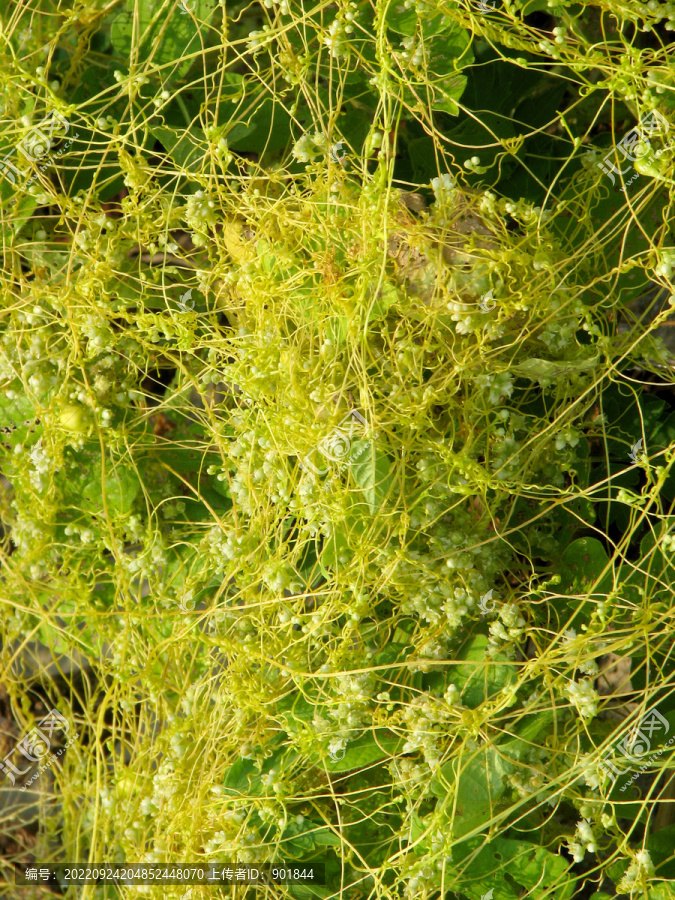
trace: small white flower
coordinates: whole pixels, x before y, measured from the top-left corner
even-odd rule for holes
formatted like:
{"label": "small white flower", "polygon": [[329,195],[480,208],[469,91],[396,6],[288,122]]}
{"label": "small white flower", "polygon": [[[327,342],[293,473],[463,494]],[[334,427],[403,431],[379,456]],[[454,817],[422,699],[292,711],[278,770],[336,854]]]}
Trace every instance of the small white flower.
{"label": "small white flower", "polygon": [[450,174],[446,173],[431,180],[431,187],[434,193],[437,202],[442,203],[454,188],[455,184],[453,177]]}
{"label": "small white flower", "polygon": [[564,687],[564,691],[568,697],[570,701],[576,708],[582,718],[594,718],[597,714],[597,707],[599,700],[599,695],[593,687],[593,683],[590,678],[586,678],[578,683],[571,681]]}

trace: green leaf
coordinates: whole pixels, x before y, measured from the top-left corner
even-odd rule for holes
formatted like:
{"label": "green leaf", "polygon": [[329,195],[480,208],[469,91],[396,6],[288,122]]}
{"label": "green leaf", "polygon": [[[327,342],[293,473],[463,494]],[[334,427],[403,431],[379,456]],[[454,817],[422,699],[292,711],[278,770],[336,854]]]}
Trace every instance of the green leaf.
{"label": "green leaf", "polygon": [[570,879],[570,863],[561,856],[532,843],[497,837],[486,843],[480,838],[474,838],[453,847],[453,863],[460,870],[455,887],[472,900],[478,900],[486,891],[493,889],[492,900],[516,900],[525,895],[531,900],[568,900],[575,891],[574,881]]}
{"label": "green leaf", "polygon": [[[572,590],[577,586],[582,589],[588,587],[597,579],[608,564],[609,560],[602,543],[595,538],[583,537],[572,542],[565,550],[562,555],[561,592]],[[612,581],[610,568],[594,591],[601,593],[610,590]]]}
{"label": "green leaf", "polygon": [[[472,149],[480,158],[482,166],[491,167],[503,150],[502,145],[490,146],[500,139],[512,138],[515,134],[515,130],[511,121],[506,115],[499,115],[482,109],[478,118],[463,117],[456,126],[445,131],[447,138],[455,144],[462,147],[466,155],[470,157]],[[500,176],[504,178],[515,169],[517,164],[514,157],[501,158]]]}
{"label": "green leaf", "polygon": [[[230,88],[233,93],[240,92],[242,101],[238,120],[233,129],[225,134],[229,147],[239,152],[269,153],[285,148],[291,139],[291,118],[285,107],[274,94],[254,78],[237,76],[241,81],[232,82]],[[226,124],[227,104],[223,104],[223,119],[219,118],[219,124]]]}
{"label": "green leaf", "polygon": [[499,751],[507,753],[512,758],[518,760],[525,753],[530,751],[538,736],[554,722],[555,714],[553,710],[544,710],[534,714],[527,715],[524,722],[520,723],[514,730],[518,736],[502,741],[498,744]]}
{"label": "green leaf", "polygon": [[656,882],[650,882],[647,887],[648,895],[648,900],[671,900],[675,895],[675,881],[669,880],[670,881]]}
{"label": "green leaf", "polygon": [[[287,885],[284,889],[290,897],[298,898],[296,900],[314,900],[315,897],[321,900],[335,896],[335,891],[327,888],[320,885],[295,883]],[[307,864],[307,868],[311,868],[311,864]]]}
{"label": "green leaf", "polygon": [[113,22],[111,28],[111,40],[116,51],[127,59],[141,58],[146,65],[152,64],[164,66],[174,63],[176,68],[163,73],[164,77],[171,74],[175,77],[184,77],[192,63],[191,53],[198,55],[201,51],[203,36],[207,28],[207,21],[214,9],[213,3],[208,0],[190,0],[189,7],[193,14],[184,14],[178,6],[170,10],[169,3],[152,4],[147,0],[126,0],[126,8]]}
{"label": "green leaf", "polygon": [[[236,761],[226,773],[223,783],[225,793],[234,796],[247,796],[253,793],[260,794],[260,787],[259,780],[260,774],[253,760],[240,758]],[[257,790],[253,790],[253,781],[257,781]]]}
{"label": "green leaf", "polygon": [[430,38],[441,33],[456,30],[457,26],[448,16],[441,14],[428,18],[424,15],[417,12],[414,3],[408,10],[404,6],[402,0],[392,0],[386,11],[385,20],[387,26],[399,34],[410,36],[414,36],[419,20],[419,28],[425,39]]}
{"label": "green leaf", "polygon": [[[17,391],[17,396],[13,399],[9,399],[4,392],[0,392],[0,427],[5,428],[18,428],[27,424],[33,424],[35,420],[36,412],[31,402],[22,391]],[[19,441],[12,440],[15,436],[16,432],[11,432],[3,436],[3,441],[7,441],[13,444]]]}
{"label": "green leaf", "polygon": [[599,354],[592,358],[577,360],[554,361],[538,358],[530,358],[512,367],[511,371],[532,381],[537,380],[541,383],[549,382],[563,375],[575,373],[592,369],[597,366],[600,360]]}
{"label": "green leaf", "polygon": [[209,152],[204,132],[201,128],[193,126],[180,132],[170,128],[155,125],[151,129],[153,134],[163,145],[170,156],[180,168],[199,172],[203,165],[204,158]]}
{"label": "green leaf", "polygon": [[647,847],[652,858],[656,874],[661,878],[668,878],[675,879],[675,825],[670,825],[649,835],[647,842]]}
{"label": "green leaf", "polygon": [[374,441],[359,440],[352,443],[350,453],[350,472],[364,496],[370,512],[373,517],[382,506],[390,490],[393,478],[391,462],[387,454],[376,446]]}
{"label": "green leaf", "polygon": [[371,730],[354,741],[347,743],[343,759],[332,759],[328,755],[324,761],[323,754],[316,753],[310,756],[316,766],[323,768],[324,764],[328,772],[335,773],[348,772],[353,770],[365,768],[385,759],[389,759],[397,753],[404,742],[402,737],[394,734],[386,729],[376,729],[373,733]]}
{"label": "green leaf", "polygon": [[488,660],[486,654],[488,640],[485,635],[480,634],[472,637],[463,646],[458,653],[457,658],[474,664],[470,665],[460,665],[450,668],[448,676],[448,683],[454,683],[460,692],[462,702],[465,706],[474,709],[512,683],[517,679],[516,666],[512,663]]}
{"label": "green leaf", "polygon": [[514,767],[509,760],[502,757],[494,747],[485,746],[480,749],[476,755],[469,753],[462,757],[455,758],[446,763],[432,779],[430,787],[431,792],[441,800],[448,802],[448,811],[454,810],[452,825],[453,834],[458,838],[478,828],[486,828],[494,813],[494,806],[506,789],[506,775],[513,771]]}
{"label": "green leaf", "polygon": [[95,474],[83,490],[83,496],[88,507],[94,511],[99,512],[103,511],[103,498],[105,490],[105,500],[109,514],[123,514],[129,512],[140,489],[140,483],[134,470],[128,466],[117,466],[111,471],[109,467],[103,483],[99,474]]}

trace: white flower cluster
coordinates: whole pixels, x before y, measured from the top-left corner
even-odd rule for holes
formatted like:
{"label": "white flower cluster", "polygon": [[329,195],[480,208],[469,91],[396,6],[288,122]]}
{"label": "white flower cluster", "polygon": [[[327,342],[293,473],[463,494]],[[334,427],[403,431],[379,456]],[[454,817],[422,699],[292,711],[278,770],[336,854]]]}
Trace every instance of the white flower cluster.
{"label": "white flower cluster", "polygon": [[346,7],[346,11],[342,9],[339,10],[335,19],[329,27],[329,33],[323,37],[323,44],[329,48],[331,57],[338,59],[348,55],[349,44],[347,35],[353,32],[353,22],[358,16],[358,9],[357,4],[354,0],[350,0]]}
{"label": "white flower cluster", "polygon": [[83,332],[89,340],[88,351],[91,356],[113,347],[114,339],[112,331],[106,320],[101,316],[88,315],[84,321],[82,328]]}
{"label": "white flower cluster", "polygon": [[515,642],[521,640],[526,624],[525,619],[520,615],[516,604],[511,603],[502,605],[499,611],[499,618],[490,624],[488,645],[486,655],[490,657],[498,652],[513,655]]}
{"label": "white flower cluster", "polygon": [[450,198],[451,194],[455,187],[455,181],[451,174],[445,173],[431,180],[431,187],[437,203],[442,205]]}
{"label": "white flower cluster", "polygon": [[229,837],[225,831],[216,832],[213,838],[205,843],[205,850],[210,863],[215,864],[235,859],[245,866],[261,860],[261,849],[251,849],[260,842],[260,837],[253,828],[248,828],[243,834]]}
{"label": "white flower cluster", "polygon": [[583,820],[577,823],[575,835],[578,839],[576,840],[572,839],[567,841],[569,850],[573,856],[575,864],[583,861],[586,850],[590,853],[595,853],[597,849],[596,841],[591,822]]}
{"label": "white flower cluster", "polygon": [[484,328],[485,314],[483,311],[477,311],[475,305],[454,300],[448,302],[446,306],[451,313],[451,320],[457,323],[456,330],[458,334],[469,334],[477,332]]}
{"label": "white flower cluster", "polygon": [[490,465],[499,480],[505,480],[516,476],[520,469],[520,463],[518,455],[522,445],[512,434],[507,434],[504,428],[497,428],[494,432],[497,439],[492,446]]}
{"label": "white flower cluster", "polygon": [[[574,645],[575,645],[577,634],[574,629],[570,629],[564,633],[563,647],[566,649],[565,658],[571,662],[575,662],[578,655],[578,652]],[[578,667],[580,671],[592,677],[596,677],[600,671],[597,663],[593,658],[579,663]]]}
{"label": "white flower cluster", "polygon": [[[439,699],[430,694],[422,694],[414,699],[407,707],[404,713],[404,719],[407,725],[407,739],[402,749],[403,754],[422,750],[426,764],[433,772],[440,764],[447,739],[449,724],[455,717],[447,700]],[[455,693],[451,692],[448,696],[454,699]]]}
{"label": "white flower cluster", "polygon": [[637,851],[627,870],[617,885],[616,890],[617,893],[628,893],[633,891],[636,887],[640,888],[640,883],[645,879],[652,878],[655,874],[655,869],[649,851],[644,849]]}
{"label": "white flower cluster", "polygon": [[249,32],[247,44],[246,43],[247,50],[255,56],[264,47],[267,42],[267,36],[271,29],[269,25],[265,24],[261,30],[253,30]]}
{"label": "white flower cluster", "polygon": [[[424,56],[423,44],[420,42],[415,48],[415,40],[414,36],[408,36],[399,43],[404,49],[399,53],[403,60],[409,61],[413,67],[417,67],[422,63]],[[437,182],[439,179],[432,179]]]}
{"label": "white flower cluster", "polygon": [[305,163],[309,163],[313,161],[318,153],[327,153],[329,148],[327,137],[316,131],[313,135],[305,134],[297,141],[292,149],[292,154],[296,160]]}
{"label": "white flower cluster", "polygon": [[149,542],[142,552],[126,553],[122,555],[120,562],[121,566],[127,574],[132,576],[137,575],[148,578],[154,578],[160,575],[167,562],[166,551],[162,545],[160,533],[156,533],[153,541]]}
{"label": "white flower cluster", "polygon": [[[11,534],[12,540],[16,546],[18,552],[22,555],[28,557],[38,548],[43,547],[52,540],[51,530],[46,527],[45,523],[26,518],[23,513],[18,512]],[[45,560],[38,560],[30,569],[32,577],[38,577],[46,572]]]}
{"label": "white flower cluster", "polygon": [[581,329],[591,333],[595,333],[588,308],[579,300],[570,301],[555,295],[550,298],[549,305],[551,313],[550,320],[541,333],[537,334],[537,338],[545,344],[552,353],[559,354],[569,346],[576,343],[575,334]]}
{"label": "white flower cluster", "polygon": [[661,248],[657,255],[658,263],[655,269],[655,273],[663,278],[670,279],[675,265],[675,248]]}
{"label": "white flower cluster", "polygon": [[[48,339],[50,329],[44,329],[39,333],[30,333],[28,340],[28,347],[18,348],[15,336],[8,332],[4,338],[4,343],[9,344],[13,337],[15,348],[14,353],[21,352],[23,372],[32,391],[42,398],[57,383],[58,375],[55,369],[63,367],[63,361],[54,357],[52,346]],[[27,321],[29,316],[20,312],[17,317],[21,323]],[[19,394],[7,390],[8,399],[15,399]],[[14,378],[14,372],[10,369],[9,378]],[[33,313],[40,308],[34,307]]]}
{"label": "white flower cluster", "polygon": [[203,549],[207,552],[209,558],[212,562],[215,574],[222,574],[227,564],[238,556],[243,540],[243,536],[237,537],[232,533],[224,532],[221,526],[213,525],[206,534],[202,544]]}
{"label": "white flower cluster", "polygon": [[[38,491],[42,491],[46,484],[45,476],[48,474],[51,468],[51,464],[49,459],[42,448],[42,438],[40,438],[30,451],[29,456],[33,466],[29,474],[30,481]],[[23,452],[23,448],[20,444],[15,447],[15,453]]]}
{"label": "white flower cluster", "polygon": [[289,11],[288,0],[263,0],[263,5],[268,9],[272,9],[277,3],[279,6],[279,11],[281,15],[288,15]]}
{"label": "white flower cluster", "polygon": [[510,398],[514,388],[512,375],[506,371],[502,373],[486,373],[478,375],[473,382],[481,389],[488,391],[488,402],[492,405],[499,403],[502,397]]}
{"label": "white flower cluster", "polygon": [[444,618],[441,610],[444,602],[451,597],[452,590],[450,586],[442,582],[439,577],[438,583],[423,587],[402,600],[401,611],[407,614],[416,614],[423,620],[433,627],[437,627],[443,622]]}
{"label": "white flower cluster", "polygon": [[578,430],[570,426],[558,433],[556,440],[556,450],[564,450],[566,446],[573,448],[577,446],[581,436]]}
{"label": "white flower cluster", "polygon": [[[153,816],[160,810],[166,811],[166,807],[171,808],[179,788],[179,782],[175,773],[175,763],[168,758],[160,762],[156,773],[153,777],[154,792],[151,798],[144,798],[141,803],[141,814]],[[179,796],[178,803],[182,802]]]}
{"label": "white flower cluster", "polygon": [[583,718],[594,718],[597,714],[597,707],[599,699],[599,695],[593,687],[593,682],[591,678],[586,678],[578,682],[570,681],[564,686],[564,691],[568,698]]}
{"label": "white flower cluster", "polygon": [[508,776],[508,782],[517,792],[520,797],[525,798],[530,796],[539,792],[545,783],[546,779],[541,772],[534,772],[526,775],[519,771]]}
{"label": "white flower cluster", "polygon": [[417,763],[411,759],[405,758],[400,758],[391,762],[388,767],[396,784],[401,786],[406,792],[411,799],[417,795],[425,793],[428,789],[429,781],[430,783],[428,766],[421,763]]}
{"label": "white flower cluster", "polygon": [[230,445],[229,452],[238,469],[231,479],[230,486],[232,498],[238,509],[248,515],[253,515],[254,507],[257,503],[266,504],[270,501],[274,504],[288,505],[291,499],[290,480],[281,455],[273,446],[268,435],[255,429],[242,434]]}
{"label": "white flower cluster", "polygon": [[[316,711],[312,721],[312,729],[322,741],[328,738],[328,753],[341,751],[348,741],[356,739],[361,729],[368,726],[372,721],[372,699],[374,692],[374,680],[370,672],[357,675],[342,674],[333,686],[338,697],[333,698],[332,704],[324,708],[330,719]],[[331,671],[331,666],[327,663],[318,670],[323,674]]]}
{"label": "white flower cluster", "polygon": [[94,531],[90,528],[72,523],[65,527],[64,531],[65,535],[69,537],[77,534],[81,543],[86,545],[92,543],[96,537]]}
{"label": "white flower cluster", "polygon": [[284,560],[271,560],[266,563],[261,573],[262,580],[271,591],[281,594],[285,590],[298,591],[302,589],[303,585],[299,582],[292,566]]}
{"label": "white flower cluster", "polygon": [[184,217],[189,227],[193,229],[192,239],[195,246],[202,246],[207,242],[206,226],[214,227],[217,223],[218,219],[215,207],[215,203],[203,190],[199,190],[189,196],[184,213]]}

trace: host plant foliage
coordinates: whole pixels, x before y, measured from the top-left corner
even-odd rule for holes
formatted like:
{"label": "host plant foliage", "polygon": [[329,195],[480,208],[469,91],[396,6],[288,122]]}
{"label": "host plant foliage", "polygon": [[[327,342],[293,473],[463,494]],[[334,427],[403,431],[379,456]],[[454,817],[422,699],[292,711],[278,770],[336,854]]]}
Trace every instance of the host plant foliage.
{"label": "host plant foliage", "polygon": [[[649,326],[627,307],[654,286],[673,291],[673,4],[386,0],[327,3],[142,0],[76,3],[2,0],[1,11],[3,295],[0,348],[2,455],[2,677],[16,725],[5,751],[40,718],[19,663],[28,641],[40,640],[59,659],[87,659],[97,678],[58,692],[43,666],[34,682],[81,734],[53,768],[55,803],[42,804],[35,860],[327,862],[327,885],[268,888],[269,897],[443,897],[556,900],[628,894],[662,900],[673,891],[672,750],[665,751],[623,792],[601,761],[653,708],[675,729],[672,644],[675,423],[666,392],[644,391],[646,377],[671,385],[668,350],[653,332],[669,316],[669,303]],[[631,659],[631,680],[605,697],[598,676],[609,652]],[[644,121],[656,121],[632,168],[615,146]],[[151,887],[147,896],[179,897],[185,888]]]}

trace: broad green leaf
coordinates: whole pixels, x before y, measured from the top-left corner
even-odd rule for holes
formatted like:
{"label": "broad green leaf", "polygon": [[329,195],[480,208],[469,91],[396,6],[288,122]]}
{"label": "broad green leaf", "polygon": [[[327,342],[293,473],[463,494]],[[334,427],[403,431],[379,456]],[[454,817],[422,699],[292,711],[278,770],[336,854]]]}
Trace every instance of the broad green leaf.
{"label": "broad green leaf", "polygon": [[378,292],[377,297],[372,306],[369,316],[369,323],[385,316],[390,308],[400,300],[400,296],[398,288],[393,284],[385,280]]}
{"label": "broad green leaf", "polygon": [[[259,781],[260,775],[258,768],[253,760],[240,758],[228,770],[223,781],[223,785],[226,794],[234,796],[245,796],[255,793],[260,793],[260,785]],[[252,788],[255,782],[257,789]]]}
{"label": "broad green leaf", "polygon": [[111,24],[111,39],[116,51],[127,59],[140,58],[147,64],[151,63],[164,66],[175,62],[175,73],[178,78],[184,76],[192,64],[191,53],[198,55],[202,48],[203,35],[206,31],[206,23],[214,9],[214,4],[208,0],[189,0],[188,6],[192,13],[183,12],[179,5],[167,2],[152,3],[147,0],[126,0],[125,8]]}
{"label": "broad green leaf", "polygon": [[375,441],[360,440],[352,442],[349,455],[350,463],[350,471],[354,479],[364,496],[371,515],[375,515],[382,506],[391,488],[393,477],[391,462],[387,454],[377,446]]}
{"label": "broad green leaf", "polygon": [[475,708],[515,681],[517,677],[516,666],[512,663],[488,660],[486,654],[488,640],[485,635],[479,634],[474,636],[460,649],[457,658],[472,664],[449,667],[447,679],[449,683],[454,683],[460,692],[462,704],[470,708]]}
{"label": "broad green leaf", "polygon": [[[573,589],[577,586],[581,589],[589,587],[600,575],[610,561],[601,542],[594,538],[584,537],[573,541],[565,550],[562,555],[562,572],[561,591],[567,591]],[[603,592],[611,588],[611,568],[596,588],[596,592]]]}
{"label": "broad green leaf", "polygon": [[[36,414],[35,410],[31,402],[25,395],[22,389],[16,391],[17,395],[14,399],[9,399],[4,392],[0,392],[0,427],[5,428],[18,427],[34,423]],[[3,440],[11,440],[12,433],[3,435]]]}
{"label": "broad green leaf", "polygon": [[[241,94],[242,100],[240,105],[223,104],[225,115],[227,105],[237,109],[238,120],[231,131],[225,134],[229,147],[240,152],[268,153],[285,148],[292,139],[291,126],[292,120],[284,104],[265,86],[261,86],[257,79],[245,76],[241,81],[233,82],[227,86],[234,95]],[[227,120],[224,115],[218,124],[226,124]]]}
{"label": "broad green leaf", "polygon": [[494,806],[506,789],[506,777],[514,768],[510,761],[501,756],[494,747],[485,747],[480,749],[477,754],[467,752],[465,756],[452,759],[441,768],[438,774],[432,778],[430,791],[441,800],[447,800],[449,815],[454,808],[452,827],[454,837],[460,837],[478,828],[486,828],[494,813]]}
{"label": "broad green leaf", "polygon": [[109,514],[124,514],[130,510],[140,489],[140,484],[134,470],[127,466],[118,466],[112,469],[108,465],[105,479],[102,483],[99,473],[84,487],[83,496],[89,507],[94,511],[103,512],[103,495],[105,489],[105,499]]}
{"label": "broad green leaf", "polygon": [[520,723],[514,730],[518,736],[500,742],[498,746],[499,750],[508,754],[511,758],[518,759],[525,753],[531,750],[540,734],[552,724],[555,719],[554,710],[544,710],[527,716],[524,722]]}
{"label": "broad green leaf", "polygon": [[[474,118],[464,117],[452,128],[446,131],[447,138],[456,144],[466,148],[467,156],[471,147],[476,148],[475,153],[480,156],[481,166],[490,167],[503,152],[503,147],[499,144],[492,146],[499,139],[513,138],[516,132],[512,123],[506,115],[497,115],[487,110],[481,110],[479,117]],[[500,173],[502,178],[508,177],[508,174],[516,169],[517,164],[514,157],[502,158]]]}
{"label": "broad green leaf", "polygon": [[[290,897],[296,898],[296,900],[315,900],[316,897],[320,900],[326,900],[335,896],[335,891],[317,884],[300,883],[288,884],[284,889]],[[311,870],[311,863],[309,863],[304,868]]]}
{"label": "broad green leaf", "polygon": [[647,887],[648,895],[648,900],[672,900],[675,895],[675,880],[667,880],[669,881],[655,882],[650,882]]}
{"label": "broad green leaf", "polygon": [[[642,202],[636,205],[622,192],[619,178],[615,174],[615,184],[598,168],[599,160],[593,170],[580,169],[575,177],[568,180],[558,200],[567,206],[571,216],[557,216],[551,224],[564,240],[571,253],[582,244],[588,244],[591,255],[587,263],[591,272],[597,265],[603,272],[614,273],[599,284],[604,294],[611,292],[614,303],[627,303],[643,294],[650,284],[649,270],[641,265],[624,265],[631,259],[637,259],[649,250],[653,224],[667,214],[665,207],[668,201],[668,192],[656,190]],[[604,146],[592,148],[601,153],[601,159],[612,149],[611,133]],[[615,228],[621,235],[621,241],[608,240],[609,235]],[[624,181],[629,180],[635,173],[630,169],[624,176]],[[619,275],[615,273],[622,264],[626,267]],[[622,138],[618,133],[615,139],[617,145]],[[621,160],[618,167],[626,168]],[[639,182],[634,187],[639,190]]]}
{"label": "broad green leaf", "polygon": [[675,825],[669,825],[649,835],[647,842],[647,847],[652,858],[656,874],[661,878],[668,878],[675,879]]}
{"label": "broad green leaf", "polygon": [[318,709],[317,705],[311,702],[302,694],[291,693],[286,696],[281,698],[276,702],[275,709],[278,714],[282,715],[288,721],[300,726],[313,718]]}
{"label": "broad green leaf", "polygon": [[[386,729],[377,729],[373,732],[368,732],[352,742],[347,742],[343,759],[333,759],[329,756],[325,756],[325,768],[332,773],[347,772],[368,767],[382,760],[390,758],[399,752],[404,740]],[[324,754],[317,753],[309,757],[317,760],[314,764],[323,768],[324,764]]]}
{"label": "broad green leaf", "polygon": [[319,565],[322,575],[326,578],[332,578],[332,570],[338,571],[340,566],[346,564],[350,558],[350,553],[349,542],[342,529],[336,529],[324,543],[323,548],[318,560]]}
{"label": "broad green leaf", "polygon": [[32,215],[38,203],[32,195],[25,193],[19,196],[16,203],[16,210],[12,217],[13,234],[18,235],[23,229]]}
{"label": "broad green leaf", "polygon": [[388,6],[385,18],[387,26],[399,34],[412,37],[415,33],[419,22],[419,32],[427,39],[444,32],[451,31],[457,27],[451,18],[443,14],[439,14],[429,18],[425,15],[417,12],[415,5],[411,4],[410,8],[406,9],[402,0],[392,0]]}
{"label": "broad green leaf", "polygon": [[601,357],[597,355],[590,359],[554,361],[538,358],[530,358],[512,367],[511,371],[517,375],[533,380],[537,380],[542,384],[552,381],[561,376],[589,370],[597,366]]}
{"label": "broad green leaf", "polygon": [[197,172],[201,170],[204,158],[210,152],[203,130],[195,125],[178,133],[175,129],[159,126],[152,126],[152,134],[163,144],[167,152],[178,166],[183,169],[191,169]]}
{"label": "broad green leaf", "polygon": [[574,880],[570,878],[570,864],[564,857],[532,843],[500,837],[496,837],[485,844],[481,838],[473,838],[456,846],[453,850],[453,863],[460,872],[456,887],[471,900],[477,900],[489,890],[493,891],[492,900],[516,900],[525,895],[531,900],[567,900],[573,896],[575,889]]}

